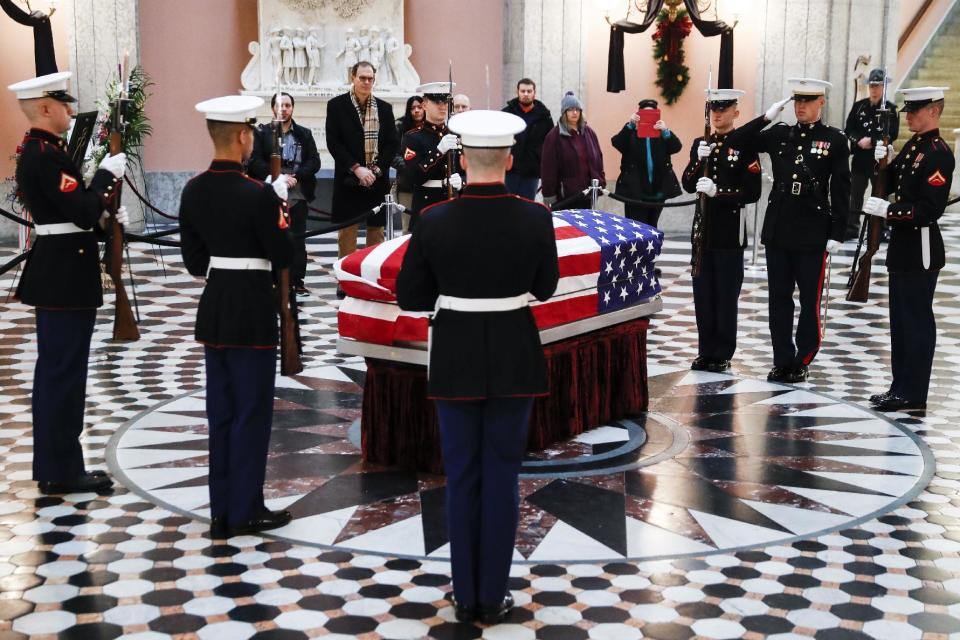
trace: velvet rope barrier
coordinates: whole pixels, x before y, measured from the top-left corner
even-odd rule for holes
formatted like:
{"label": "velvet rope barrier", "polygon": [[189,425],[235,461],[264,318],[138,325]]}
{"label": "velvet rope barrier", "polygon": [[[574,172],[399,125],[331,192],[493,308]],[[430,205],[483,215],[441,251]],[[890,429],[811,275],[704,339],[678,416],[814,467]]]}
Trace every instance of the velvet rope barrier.
{"label": "velvet rope barrier", "polygon": [[671,203],[655,201],[641,200],[630,198],[605,190],[604,189],[603,194],[615,200],[628,204],[653,208],[658,207],[667,208],[688,206],[696,203],[696,199]]}
{"label": "velvet rope barrier", "polygon": [[13,213],[0,209],[0,215],[18,224],[32,228],[35,228],[35,223],[27,220]]}
{"label": "velvet rope barrier", "polygon": [[22,262],[27,259],[30,254],[31,250],[28,250],[9,261],[0,268],[0,275],[4,274],[21,263]]}

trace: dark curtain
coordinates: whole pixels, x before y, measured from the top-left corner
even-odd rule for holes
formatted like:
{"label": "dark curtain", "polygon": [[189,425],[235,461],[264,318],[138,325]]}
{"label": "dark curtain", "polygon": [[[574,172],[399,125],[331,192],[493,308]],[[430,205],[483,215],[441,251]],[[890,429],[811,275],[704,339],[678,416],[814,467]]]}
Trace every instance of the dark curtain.
{"label": "dark curtain", "polygon": [[7,15],[18,23],[32,28],[34,35],[34,48],[36,75],[39,76],[58,72],[56,61],[51,22],[48,16],[36,11],[30,15],[11,0],[0,0],[0,6]]}
{"label": "dark curtain", "polygon": [[[619,21],[612,24],[608,57],[608,68],[607,91],[616,93],[625,90],[624,33],[641,33],[647,30],[655,21],[664,4],[664,0],[651,0],[642,23]],[[701,16],[696,0],[684,0],[690,19],[699,32],[706,37],[721,36],[721,45],[719,67],[718,88],[733,88],[733,58],[734,51],[733,28],[722,21],[706,21]]]}

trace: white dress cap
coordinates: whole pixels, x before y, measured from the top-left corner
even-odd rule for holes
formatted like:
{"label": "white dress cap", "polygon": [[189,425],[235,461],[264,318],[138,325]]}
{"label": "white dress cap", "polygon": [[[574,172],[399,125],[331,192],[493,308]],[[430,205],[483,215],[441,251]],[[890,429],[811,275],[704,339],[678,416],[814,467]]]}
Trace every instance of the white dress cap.
{"label": "white dress cap", "polygon": [[526,128],[526,124],[523,119],[515,115],[500,111],[486,110],[472,110],[452,116],[449,121],[449,129],[460,136],[463,147],[484,148],[502,148],[511,147],[515,141],[514,136]]}
{"label": "white dress cap", "polygon": [[423,95],[442,95],[451,94],[456,87],[456,83],[444,82],[429,82],[421,85],[417,87],[416,92]]}
{"label": "white dress cap", "polygon": [[905,105],[900,111],[909,112],[917,110],[935,101],[943,100],[945,97],[945,91],[949,91],[949,87],[921,87],[917,88],[900,89],[898,92],[904,94]]}
{"label": "white dress cap", "polygon": [[198,103],[195,107],[197,111],[204,113],[207,120],[232,123],[243,123],[253,126],[256,122],[255,112],[265,103],[262,98],[255,96],[230,95],[211,99]]}
{"label": "white dress cap", "polygon": [[828,89],[832,88],[832,83],[823,80],[807,78],[788,78],[787,83],[790,90],[795,97],[816,97],[825,95]]}
{"label": "white dress cap", "polygon": [[22,100],[50,97],[65,102],[77,102],[68,92],[68,83],[73,73],[67,71],[62,71],[33,78],[12,84],[6,88],[16,93],[17,99]]}
{"label": "white dress cap", "polygon": [[718,102],[737,101],[740,97],[744,96],[747,92],[737,89],[711,89],[706,91],[707,99],[712,102]]}

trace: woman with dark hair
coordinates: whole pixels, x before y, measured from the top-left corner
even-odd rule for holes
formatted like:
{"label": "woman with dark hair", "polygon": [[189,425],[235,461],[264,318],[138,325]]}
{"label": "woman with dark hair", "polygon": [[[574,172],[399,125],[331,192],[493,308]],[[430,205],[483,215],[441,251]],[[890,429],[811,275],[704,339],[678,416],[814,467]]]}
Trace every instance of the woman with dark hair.
{"label": "woman with dark hair", "polygon": [[[424,121],[423,96],[413,95],[407,101],[404,115],[396,121],[396,126],[401,139],[406,132],[420,126]],[[412,205],[412,195],[413,187],[409,182],[406,175],[404,156],[405,150],[401,147],[392,164],[397,173],[397,199],[398,203],[409,209]],[[410,215],[405,212],[402,216],[402,228],[404,232],[408,231]]]}

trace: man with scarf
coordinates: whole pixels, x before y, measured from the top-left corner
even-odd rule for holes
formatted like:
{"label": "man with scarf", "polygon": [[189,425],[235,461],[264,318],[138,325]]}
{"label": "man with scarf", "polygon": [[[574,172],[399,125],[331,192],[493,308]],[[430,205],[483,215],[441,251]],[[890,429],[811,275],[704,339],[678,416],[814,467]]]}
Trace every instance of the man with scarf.
{"label": "man with scarf", "polygon": [[[330,100],[327,107],[326,130],[327,147],[335,161],[332,218],[333,223],[345,222],[381,203],[390,189],[389,172],[390,163],[397,153],[398,139],[393,110],[389,103],[373,96],[373,88],[376,77],[376,68],[370,63],[362,60],[351,68],[352,87],[350,91]],[[384,241],[385,212],[368,216],[366,223],[366,245],[371,246]],[[356,224],[340,230],[338,234],[338,256],[342,257],[356,251],[358,228]]]}

